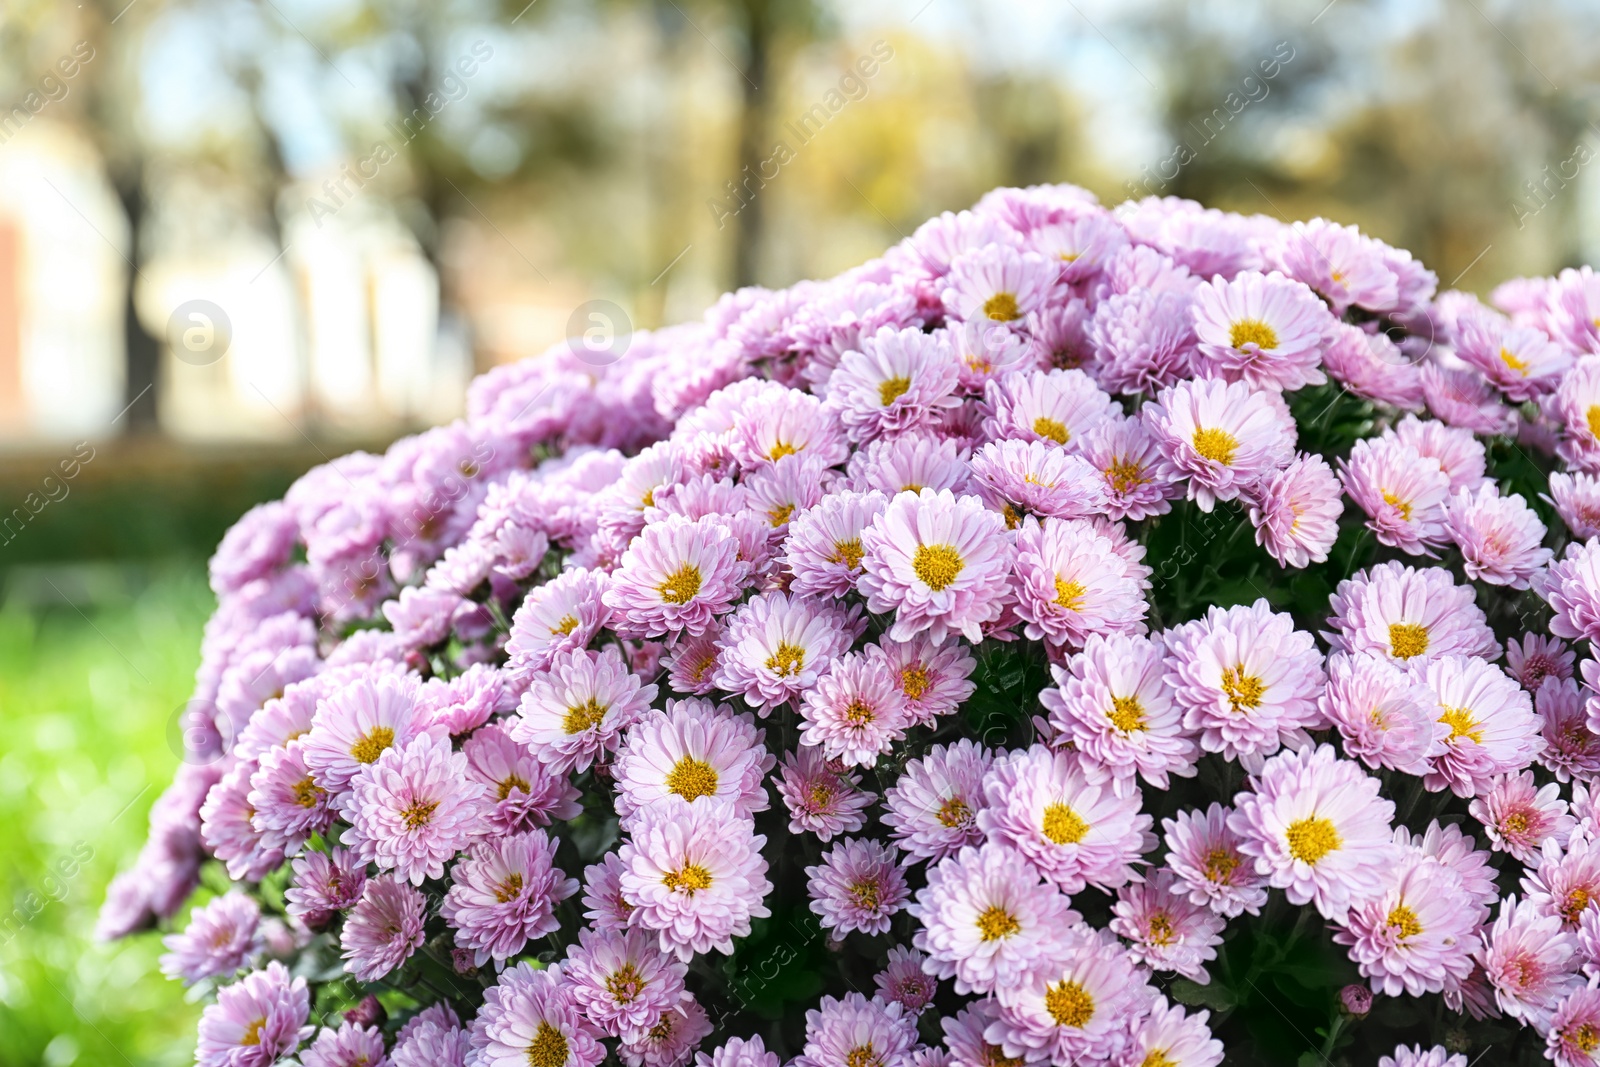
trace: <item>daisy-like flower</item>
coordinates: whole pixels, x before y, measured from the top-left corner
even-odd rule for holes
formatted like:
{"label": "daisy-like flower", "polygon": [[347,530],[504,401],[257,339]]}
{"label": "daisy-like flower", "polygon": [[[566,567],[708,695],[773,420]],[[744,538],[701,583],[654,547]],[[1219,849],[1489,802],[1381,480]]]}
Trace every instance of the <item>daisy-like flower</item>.
{"label": "daisy-like flower", "polygon": [[1269,473],[1248,494],[1250,519],[1256,530],[1256,541],[1283,567],[1304,568],[1313,562],[1324,563],[1338,536],[1338,520],[1343,511],[1340,482],[1323,458],[1315,454],[1302,454],[1282,470]]}
{"label": "daisy-like flower", "polygon": [[1192,778],[1198,751],[1194,741],[1183,731],[1181,710],[1166,679],[1162,647],[1147,637],[1096,633],[1089,636],[1082,652],[1072,657],[1066,668],[1052,667],[1057,687],[1044,690],[1039,697],[1059,742],[1068,741],[1082,755],[1085,771],[1104,770],[1115,780],[1128,782],[1137,774],[1156,787],[1167,789],[1170,773]]}
{"label": "daisy-like flower", "polygon": [[1130,1041],[1131,1030],[1149,1009],[1156,995],[1127,952],[1113,939],[1102,940],[1087,928],[1058,937],[1061,943],[1053,957],[1034,968],[1020,981],[1000,984],[995,992],[1001,1006],[997,1019],[986,1028],[985,1038],[1000,1045],[1008,1056],[1055,1063],[1114,1062]]}
{"label": "daisy-like flower", "polygon": [[859,609],[849,615],[821,601],[771,591],[749,599],[729,617],[720,639],[721,649],[713,682],[718,689],[739,694],[764,717],[774,709],[810,690],[837,657],[848,649],[860,630]]}
{"label": "daisy-like flower", "polygon": [[1600,470],[1600,356],[1586,355],[1580,359],[1563,378],[1554,398],[1554,415],[1561,420],[1564,434],[1559,451],[1561,457],[1578,470],[1593,473]]}
{"label": "daisy-like flower", "polygon": [[970,678],[976,664],[968,649],[958,642],[935,644],[928,635],[922,634],[904,642],[884,639],[863,649],[869,658],[884,660],[891,671],[896,689],[904,696],[909,717],[914,724],[931,725],[940,717],[954,712],[977,688]]}
{"label": "daisy-like flower", "polygon": [[1474,306],[1470,311],[1457,317],[1454,352],[1461,360],[1480,371],[1488,381],[1498,388],[1514,403],[1520,403],[1554,391],[1574,361],[1570,351],[1539,330],[1515,325],[1489,309]]}
{"label": "daisy-like flower", "polygon": [[980,321],[1020,325],[1020,320],[1043,306],[1058,277],[1058,269],[1041,255],[1017,250],[1004,244],[995,244],[959,255],[951,264],[942,300],[947,310],[956,318],[965,322]]}
{"label": "daisy-like flower", "polygon": [[1447,984],[1464,982],[1473,969],[1472,951],[1477,947],[1475,910],[1467,905],[1467,891],[1459,875],[1452,868],[1412,848],[1394,868],[1383,873],[1387,884],[1379,893],[1352,904],[1342,926],[1334,934],[1335,942],[1349,946],[1351,957],[1376,994],[1417,996],[1443,990]]}
{"label": "daisy-like flower", "polygon": [[866,597],[869,611],[896,614],[890,636],[901,642],[925,631],[941,645],[951,633],[960,633],[976,644],[982,637],[981,625],[1000,618],[1015,553],[1000,516],[984,509],[977,499],[924,489],[919,493],[897,495],[863,532],[863,573],[857,584]]}
{"label": "daisy-like flower", "polygon": [[846,351],[828,382],[828,401],[839,409],[840,419],[853,440],[863,442],[935,426],[942,412],[961,403],[955,392],[960,374],[954,351],[945,339],[913,328],[898,330],[884,325],[871,337],[862,339],[860,351]]}
{"label": "daisy-like flower", "polygon": [[676,954],[682,961],[713,949],[731,955],[733,938],[749,935],[751,919],[769,915],[762,899],[773,889],[766,877],[767,865],[759,852],[766,838],[754,833],[754,824],[730,803],[708,799],[694,804],[671,796],[640,810],[630,838],[621,846],[621,893],[634,908],[629,922],[658,933],[662,951]]}
{"label": "daisy-like flower", "polygon": [[1417,775],[1426,773],[1429,760],[1442,754],[1449,727],[1440,721],[1429,689],[1385,657],[1366,652],[1351,654],[1336,651],[1327,661],[1328,683],[1318,703],[1324,717],[1340,731],[1345,752],[1371,768],[1386,767]]}
{"label": "daisy-like flower", "polygon": [[1290,277],[1304,283],[1327,301],[1334,314],[1341,315],[1353,304],[1372,310],[1386,310],[1398,307],[1399,283],[1396,274],[1384,260],[1382,245],[1363,235],[1355,227],[1339,225],[1321,217],[1305,222],[1297,222],[1283,231],[1279,244],[1268,252],[1271,261]]}
{"label": "daisy-like flower", "polygon": [[1188,481],[1188,495],[1202,510],[1210,511],[1216,502],[1233,500],[1268,474],[1292,461],[1295,440],[1295,425],[1282,401],[1271,393],[1254,390],[1246,383],[1206,379],[1178,382],[1160,393],[1155,403],[1143,406],[1140,414],[1163,454]]}
{"label": "daisy-like flower", "polygon": [[1424,405],[1421,375],[1411,356],[1405,355],[1388,335],[1380,331],[1369,332],[1356,325],[1340,322],[1334,324],[1323,358],[1323,370],[1352,395],[1387,404],[1400,410],[1421,411]]}
{"label": "daisy-like flower", "polygon": [[1011,846],[1027,858],[1046,878],[1071,895],[1091,884],[1106,890],[1126,884],[1135,876],[1134,864],[1158,842],[1149,829],[1154,820],[1138,811],[1143,798],[1136,792],[1120,798],[1109,785],[1091,783],[1074,753],[1053,752],[1040,744],[996,759],[984,778],[985,807],[977,813],[978,826],[990,839]]}
{"label": "daisy-like flower", "polygon": [[344,793],[352,778],[364,767],[374,764],[390,747],[405,746],[424,732],[446,736],[443,726],[431,725],[431,718],[419,702],[420,688],[415,675],[376,672],[356,679],[323,699],[318,706],[311,730],[302,738],[303,758],[318,785],[330,793]]}
{"label": "daisy-like flower", "polygon": [[833,931],[832,937],[836,940],[853,931],[875,934],[888,932],[893,915],[899,911],[909,897],[902,863],[898,861],[896,847],[868,839],[847,839],[836,845],[822,856],[822,864],[805,868],[811,911],[818,915],[822,927]]}
{"label": "daisy-like flower", "polygon": [[314,930],[326,925],[336,913],[352,906],[361,898],[366,884],[365,865],[343,848],[335,846],[327,852],[309,852],[293,860],[290,886],[285,891],[286,910],[289,915]]}
{"label": "daisy-like flower", "polygon": [[634,1041],[640,1040],[670,1011],[675,1009],[684,996],[686,964],[659,949],[656,938],[644,929],[599,932],[586,928],[579,930],[579,943],[570,947],[561,969],[577,1002],[587,1018],[610,1035]]}
{"label": "daisy-like flower", "polygon": [[960,495],[970,480],[969,444],[952,436],[938,436],[932,433],[913,433],[889,440],[874,442],[852,455],[847,467],[847,479],[851,488],[860,492],[881,492],[888,498],[903,492],[919,492],[924,489],[947,490]]}
{"label": "daisy-like flower", "polygon": [[1475,370],[1467,367],[1455,368],[1440,362],[1426,362],[1419,365],[1424,398],[1428,409],[1435,417],[1451,426],[1486,436],[1514,434],[1517,414],[1504,404],[1501,395]]}
{"label": "daisy-like flower", "polygon": [[1208,1026],[1209,1012],[1203,1011],[1189,1016],[1183,1008],[1166,1002],[1164,998],[1157,997],[1151,1005],[1150,1014],[1144,1017],[1134,1029],[1126,1062],[1139,1067],[1162,1065],[1173,1067],[1218,1067],[1225,1055],[1222,1043],[1214,1038]]}
{"label": "daisy-like flower", "polygon": [[1094,210],[1040,226],[1029,234],[1026,243],[1031,250],[1060,263],[1060,280],[1069,283],[1086,281],[1098,273],[1106,261],[1130,243],[1126,231],[1108,211]]}
{"label": "daisy-like flower", "polygon": [[1192,301],[1188,293],[1140,288],[1132,292],[1113,294],[1098,304],[1089,327],[1089,339],[1099,356],[1095,377],[1108,392],[1126,394],[1153,393],[1190,374],[1196,353],[1197,342],[1191,313]]}
{"label": "daisy-like flower", "polygon": [[391,875],[379,875],[367,881],[361,897],[345,921],[341,933],[341,948],[346,970],[361,981],[376,981],[402,964],[425,940],[424,924],[427,902],[420,891]]}
{"label": "daisy-like flower", "polygon": [[552,774],[563,775],[587,769],[595,759],[615,750],[622,732],[646,713],[657,692],[657,686],[643,684],[638,676],[631,672],[616,647],[610,644],[598,652],[578,649],[554,655],[547,670],[534,673],[518,707],[518,717],[509,723],[510,738],[528,747]]}
{"label": "daisy-like flower", "polygon": [[199,1021],[196,1067],[268,1067],[294,1052],[314,1031],[314,1027],[307,1024],[311,1004],[305,978],[291,978],[289,972],[280,962],[272,961],[262,970],[253,972],[241,980],[219,990],[216,1002],[205,1007]]}
{"label": "daisy-like flower", "polygon": [[285,747],[270,749],[262,754],[259,767],[251,777],[247,802],[252,809],[251,823],[262,836],[265,847],[289,854],[298,853],[310,834],[325,832],[335,818],[329,795],[315,781],[303,758],[303,745],[297,740]]}
{"label": "daisy-like flower", "polygon": [[1016,565],[1017,614],[1027,623],[1023,630],[1030,639],[1081,648],[1090,634],[1142,634],[1147,604],[1143,594],[1149,580],[1150,568],[1124,558],[1110,539],[1100,535],[1089,521],[1047,518],[1042,525],[1030,515],[1018,529]]}
{"label": "daisy-like flower", "polygon": [[915,949],[902,946],[889,948],[886,967],[874,976],[874,982],[881,1000],[899,1004],[908,1015],[916,1016],[930,1006],[938,988],[937,982],[923,967],[924,955]]}
{"label": "daisy-like flower", "polygon": [[1022,854],[993,840],[977,848],[968,848],[928,868],[926,884],[907,911],[922,924],[912,940],[915,947],[929,956],[924,968],[939,978],[954,978],[956,993],[986,993],[1021,980],[1048,959],[1057,948],[1064,928],[1081,920],[1061,891],[1040,879],[1037,871]]}
{"label": "daisy-like flower", "polygon": [[696,1053],[696,1067],[780,1067],[781,1061],[777,1054],[767,1051],[759,1034],[747,1039],[732,1037],[709,1056],[704,1053]]}
{"label": "daisy-like flower", "polygon": [[1167,849],[1165,863],[1186,889],[1192,902],[1206,906],[1225,918],[1235,917],[1243,912],[1256,915],[1267,901],[1266,878],[1257,872],[1254,862],[1242,851],[1240,835],[1228,825],[1233,810],[1213,801],[1206,811],[1178,811],[1174,818],[1162,820]]}
{"label": "daisy-like flower", "polygon": [[940,1026],[943,1031],[945,1048],[948,1052],[950,1067],[1021,1067],[1022,1057],[1008,1057],[999,1045],[988,1042],[985,1037],[986,1028],[998,1017],[999,1003],[991,997],[983,997],[970,1002],[953,1015],[945,1015],[940,1018]]}
{"label": "daisy-like flower", "polygon": [[1109,929],[1130,942],[1129,953],[1136,960],[1154,970],[1175,972],[1200,984],[1209,984],[1210,977],[1203,964],[1216,958],[1226,920],[1202,904],[1195,903],[1172,871],[1163,869],[1153,872],[1143,883],[1134,883],[1119,889]]}
{"label": "daisy-like flower", "polygon": [[835,413],[818,398],[793,389],[772,389],[748,399],[736,409],[733,419],[733,449],[735,456],[746,469],[756,469],[776,462],[785,456],[799,454],[818,459],[825,468],[845,461],[849,451],[849,443]]}
{"label": "daisy-like flower", "polygon": [[338,1029],[324,1028],[309,1048],[299,1056],[300,1067],[366,1067],[384,1062],[386,1049],[383,1033],[377,1026],[360,1026],[345,1020]]}
{"label": "daisy-like flower", "polygon": [[1202,747],[1231,759],[1261,760],[1285,744],[1300,745],[1308,738],[1304,731],[1322,723],[1317,703],[1324,681],[1322,657],[1311,634],[1296,630],[1291,615],[1274,612],[1263,598],[1252,605],[1210,609],[1206,617],[1169,630],[1164,639],[1170,653],[1169,679],[1177,701],[1184,710],[1183,728],[1198,736]]}
{"label": "daisy-like flower", "polygon": [[1587,702],[1576,682],[1553,675],[1545,678],[1534,697],[1535,710],[1541,721],[1544,746],[1537,759],[1562,782],[1572,779],[1590,781],[1600,776],[1600,736],[1587,726]]}
{"label": "daisy-like flower", "polygon": [[1582,544],[1569,544],[1564,558],[1550,565],[1539,591],[1555,612],[1548,629],[1557,637],[1600,641],[1600,540],[1593,539]]}
{"label": "daisy-like flower", "polygon": [[1444,655],[1456,655],[1497,658],[1499,650],[1495,635],[1475,601],[1473,587],[1456,585],[1448,570],[1440,567],[1412,568],[1396,561],[1386,561],[1340,582],[1330,602],[1328,642],[1336,650],[1377,654],[1401,665],[1420,664]]}
{"label": "daisy-like flower", "polygon": [[462,745],[461,751],[467,758],[467,774],[485,787],[487,808],[483,817],[495,832],[512,833],[576,817],[582,810],[579,792],[566,777],[552,774],[523,746],[513,741],[505,729],[497,723],[476,729]]}
{"label": "daisy-like flower", "polygon": [[915,1019],[897,1003],[887,1003],[852,992],[840,999],[824,995],[818,1009],[806,1011],[806,1041],[802,1054],[793,1061],[793,1067],[911,1067],[911,1052],[918,1043]]}
{"label": "daisy-like flower", "polygon": [[1394,440],[1411,447],[1424,457],[1435,460],[1448,476],[1452,493],[1463,489],[1474,491],[1487,482],[1485,475],[1487,460],[1485,446],[1469,431],[1433,419],[1420,419],[1409,413],[1390,429],[1386,429],[1380,437],[1385,440]]}
{"label": "daisy-like flower", "polygon": [[1577,974],[1576,944],[1571,934],[1563,930],[1559,916],[1540,914],[1525,902],[1519,905],[1515,894],[1502,901],[1498,917],[1485,935],[1477,955],[1501,1011],[1547,1033],[1559,1005],[1582,983]]}
{"label": "daisy-like flower", "polygon": [[1243,381],[1255,388],[1285,391],[1326,382],[1319,368],[1321,352],[1335,321],[1312,289],[1275,271],[1266,275],[1248,270],[1225,282],[1218,277],[1197,287],[1194,294],[1194,318],[1199,354],[1197,362],[1204,373],[1231,381]]}
{"label": "daisy-like flower", "polygon": [[805,455],[792,455],[748,473],[742,483],[745,505],[738,517],[747,520],[758,517],[764,521],[770,542],[782,542],[789,520],[795,513],[818,504],[837,477],[819,457]]}
{"label": "daisy-like flower", "polygon": [[750,565],[739,557],[738,544],[729,534],[729,528],[713,516],[693,521],[672,515],[661,522],[649,524],[628,546],[601,599],[616,615],[613,625],[623,637],[653,637],[683,632],[693,637],[712,627],[715,617],[729,609],[742,592]]}
{"label": "daisy-like flower", "polygon": [[1325,918],[1342,923],[1352,902],[1382,892],[1385,875],[1397,856],[1391,832],[1395,804],[1379,795],[1380,781],[1365,774],[1356,763],[1338,758],[1332,746],[1322,745],[1295,753],[1284,752],[1268,760],[1258,776],[1255,790],[1239,794],[1227,826],[1240,836],[1239,850],[1255,860],[1256,869],[1275,887],[1283,888],[1292,904],[1312,903]]}
{"label": "daisy-like flower", "polygon": [[1553,677],[1559,680],[1570,680],[1573,676],[1574,654],[1564,641],[1531,632],[1523,635],[1520,642],[1515,639],[1508,640],[1505,647],[1508,670],[1528,692],[1537,693],[1547,678]]}
{"label": "daisy-like flower", "polygon": [[991,381],[986,388],[986,415],[983,425],[985,436],[991,440],[1041,441],[1045,444],[1075,449],[1087,433],[1118,411],[1115,402],[1082,370],[1024,371]]}
{"label": "daisy-like flower", "polygon": [[854,590],[860,574],[863,556],[862,531],[887,506],[887,496],[877,491],[863,493],[845,490],[829,494],[817,505],[802,512],[791,520],[785,546],[784,562],[791,575],[790,591],[800,596],[837,599]]}
{"label": "daisy-like flower", "polygon": [[283,861],[283,849],[269,845],[266,836],[253,825],[254,810],[248,800],[251,779],[259,767],[254,761],[238,762],[220,781],[210,787],[198,811],[200,839],[216,858],[226,865],[231,880],[259,881]]}
{"label": "daisy-like flower", "polygon": [[601,1031],[585,1017],[559,964],[539,969],[525,961],[503,972],[498,983],[486,991],[485,1002],[471,1026],[471,1062],[480,1067],[596,1067],[607,1051],[600,1041]]}
{"label": "daisy-like flower", "polygon": [[685,994],[677,1006],[663,1014],[658,1022],[636,1039],[623,1038],[618,1044],[618,1055],[626,1067],[684,1067],[693,1057],[701,1041],[716,1029],[705,1009],[689,994]]}
{"label": "daisy-like flower", "polygon": [[1432,555],[1432,549],[1445,542],[1449,535],[1446,510],[1451,481],[1440,465],[1395,437],[1357,440],[1348,459],[1340,461],[1340,477],[1346,491],[1368,517],[1367,525],[1382,543],[1415,555]]}
{"label": "daisy-like flower", "polygon": [[1451,538],[1462,552],[1464,569],[1469,578],[1516,589],[1527,589],[1553,557],[1553,552],[1541,545],[1547,531],[1536,515],[1519,494],[1501,497],[1493,484],[1485,484],[1474,493],[1459,489],[1448,503],[1447,516]]}
{"label": "daisy-like flower", "polygon": [[620,883],[623,867],[616,851],[605,853],[600,863],[585,867],[582,902],[585,908],[584,916],[596,930],[619,931],[628,928],[634,907],[622,894]]}
{"label": "daisy-like flower", "polygon": [[706,697],[715,692],[714,679],[720,654],[721,627],[715,627],[700,636],[679,639],[664,657],[663,664],[667,670],[667,685],[670,690],[680,693]]}
{"label": "daisy-like flower", "polygon": [[790,815],[789,829],[791,833],[813,832],[824,843],[841,834],[857,832],[865,825],[864,811],[872,803],[874,796],[860,788],[860,775],[849,774],[842,762],[828,760],[817,747],[802,746],[796,751],[785,754],[776,787]]}
{"label": "daisy-like flower", "polygon": [[1449,788],[1459,796],[1469,797],[1486,788],[1495,775],[1524,768],[1542,749],[1541,725],[1528,694],[1495,665],[1473,657],[1451,655],[1438,657],[1413,671],[1428,686],[1439,711],[1438,720],[1449,727],[1444,752],[1433,758],[1425,782],[1432,791]]}
{"label": "daisy-like flower", "polygon": [[1028,319],[1003,323],[983,317],[962,322],[948,322],[941,332],[956,352],[962,390],[982,396],[990,382],[1011,374],[1040,367],[1047,352],[1034,339],[1020,333],[1016,327],[1031,323],[1040,324],[1040,316],[1036,314]]}
{"label": "daisy-like flower", "polygon": [[1551,782],[1539,788],[1531,771],[1498,775],[1490,781],[1487,789],[1474,798],[1469,806],[1470,814],[1482,824],[1493,849],[1507,853],[1524,865],[1539,866],[1545,841],[1551,840],[1564,849],[1568,836],[1576,822],[1568,813],[1567,804],[1560,796],[1560,786]]}
{"label": "daisy-like flower", "polygon": [[1546,840],[1539,863],[1527,866],[1521,885],[1526,895],[1525,905],[1544,915],[1553,915],[1560,919],[1564,929],[1570,932],[1577,930],[1584,913],[1600,909],[1600,841],[1584,832],[1575,830],[1564,849],[1556,840]]}
{"label": "daisy-like flower", "polygon": [[1496,871],[1490,864],[1490,852],[1476,848],[1474,838],[1456,825],[1442,825],[1434,819],[1422,834],[1414,835],[1403,826],[1396,827],[1394,837],[1397,846],[1404,850],[1414,847],[1424,855],[1451,867],[1461,878],[1475,912],[1475,926],[1487,922],[1494,906],[1499,902],[1500,894],[1496,884]]}
{"label": "daisy-like flower", "polygon": [[1106,494],[1103,481],[1083,457],[1043,443],[1005,440],[984,445],[970,460],[975,491],[995,510],[1005,517],[1007,526],[1014,528],[1022,515],[1080,518],[1101,513],[1105,506]]}
{"label": "daisy-like flower", "polygon": [[735,715],[727,704],[713,706],[709,701],[693,698],[669,702],[666,712],[649,712],[629,731],[612,770],[617,784],[616,807],[626,826],[640,812],[674,796],[690,803],[726,801],[740,817],[750,817],[771,805],[762,782],[775,764],[749,714]]}
{"label": "daisy-like flower", "polygon": [[1552,1017],[1548,1034],[1546,1056],[1559,1067],[1592,1067],[1600,1062],[1600,979],[1591,977],[1589,983],[1573,990]]}
{"label": "daisy-like flower", "polygon": [[903,738],[911,723],[905,697],[896,687],[887,659],[849,652],[835,661],[805,698],[801,706],[800,744],[819,747],[827,759],[839,759],[849,766],[875,766],[878,756],[890,752],[893,743]]}
{"label": "daisy-like flower", "polygon": [[886,791],[884,821],[897,845],[916,858],[938,862],[970,845],[982,844],[985,835],[977,823],[977,814],[986,804],[983,782],[993,760],[987,749],[964,737],[950,745],[933,745],[923,757],[908,761],[895,784]]}
{"label": "daisy-like flower", "polygon": [[247,966],[264,948],[265,942],[260,929],[260,907],[252,897],[234,890],[191,912],[188,925],[183,932],[164,936],[163,943],[167,950],[160,960],[161,972],[170,979],[180,979],[191,985],[205,978],[232,975]]}
{"label": "daisy-like flower", "polygon": [[1586,540],[1600,535],[1600,477],[1580,471],[1576,472],[1552,472],[1549,477],[1549,499],[1554,505],[1561,519],[1575,538]]}
{"label": "daisy-like flower", "polygon": [[1171,510],[1171,500],[1176,494],[1177,472],[1162,454],[1155,439],[1141,419],[1114,414],[1085,434],[1078,453],[1099,474],[1105,495],[1104,514],[1114,520],[1137,520],[1166,513]]}
{"label": "daisy-like flower", "polygon": [[1452,1054],[1443,1046],[1436,1045],[1424,1050],[1420,1044],[1415,1046],[1397,1046],[1391,1055],[1381,1056],[1378,1061],[1378,1067],[1469,1067],[1467,1056],[1460,1054]]}
{"label": "daisy-like flower", "polygon": [[465,1067],[470,1048],[470,1036],[447,1006],[440,1004],[421,1012],[400,1029],[389,1057],[389,1067]]}
{"label": "daisy-like flower", "polygon": [[555,905],[579,892],[579,883],[554,866],[556,843],[540,829],[489,839],[473,846],[451,869],[452,884],[441,908],[441,915],[455,931],[456,946],[472,951],[475,966],[482,966],[492,958],[500,962],[520,953],[526,942],[557,930],[561,924],[553,914]]}
{"label": "daisy-like flower", "polygon": [[354,778],[348,816],[352,826],[343,839],[354,854],[386,871],[393,870],[398,878],[419,886],[425,878],[443,878],[445,864],[485,829],[486,788],[468,775],[466,755],[453,751],[448,739],[424,735],[402,748],[392,749]]}

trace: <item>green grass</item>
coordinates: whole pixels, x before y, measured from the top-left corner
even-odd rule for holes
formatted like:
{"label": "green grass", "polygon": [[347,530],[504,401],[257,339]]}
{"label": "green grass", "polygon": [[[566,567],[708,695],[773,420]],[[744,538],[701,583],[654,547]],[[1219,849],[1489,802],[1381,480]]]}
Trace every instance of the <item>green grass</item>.
{"label": "green grass", "polygon": [[[109,946],[93,941],[93,925],[106,885],[115,873],[131,864],[145,834],[149,807],[171,778],[178,758],[169,746],[168,723],[190,694],[203,623],[214,604],[199,564],[190,564],[73,582],[74,574],[11,575],[5,607],[0,608],[0,1066],[90,1064],[104,1067],[191,1064],[198,1007],[158,971],[159,936],[146,933]],[[42,606],[27,590],[53,589],[73,602]]]}

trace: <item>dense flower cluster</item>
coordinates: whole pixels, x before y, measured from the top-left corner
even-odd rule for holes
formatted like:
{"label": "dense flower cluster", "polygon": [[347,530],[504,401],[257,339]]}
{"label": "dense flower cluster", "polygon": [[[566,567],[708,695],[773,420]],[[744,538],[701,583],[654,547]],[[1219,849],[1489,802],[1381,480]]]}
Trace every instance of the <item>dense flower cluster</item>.
{"label": "dense flower cluster", "polygon": [[1458,1065],[1475,1043],[1544,1054],[1563,1067],[1600,1064],[1600,675],[1589,646],[1600,637],[1600,277],[1585,269],[1504,284],[1488,303],[1449,291],[1407,254],[1324,219],[1293,226],[1158,198],[1108,208],[1068,186],[995,190],[970,211],[934,218],[881,258],[832,280],[726,295],[701,322],[638,335],[609,366],[563,348],[479,378],[464,421],[321,466],[234,526],[210,565],[219,608],[206,630],[193,708],[207,708],[135,866],[111,886],[101,933],[167,927],[165,973],[215,992],[200,1025],[200,1065],[592,1067],[611,1054],[640,1067],[1015,1067],[1019,1064],[1199,1067],[1351,1052],[1355,1063]]}

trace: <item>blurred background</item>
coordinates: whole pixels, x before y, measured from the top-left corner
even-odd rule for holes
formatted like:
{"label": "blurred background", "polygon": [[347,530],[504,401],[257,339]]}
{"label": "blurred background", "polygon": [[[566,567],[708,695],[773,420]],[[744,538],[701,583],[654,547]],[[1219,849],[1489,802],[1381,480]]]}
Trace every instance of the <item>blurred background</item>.
{"label": "blurred background", "polygon": [[1327,215],[1415,253],[1450,286],[1474,290],[1600,258],[1599,4],[1584,0],[424,0],[0,0],[0,1065],[191,1063],[195,1006],[155,971],[156,940],[94,946],[92,920],[106,881],[139,847],[150,802],[170,777],[209,597],[203,560],[231,520],[317,462],[456,416],[471,375],[592,329],[618,333],[697,317],[725,289],[829,275],[876,255],[934,213],[966,207],[992,186],[1076,181],[1112,204],[1130,196],[1171,195],[1288,219]]}

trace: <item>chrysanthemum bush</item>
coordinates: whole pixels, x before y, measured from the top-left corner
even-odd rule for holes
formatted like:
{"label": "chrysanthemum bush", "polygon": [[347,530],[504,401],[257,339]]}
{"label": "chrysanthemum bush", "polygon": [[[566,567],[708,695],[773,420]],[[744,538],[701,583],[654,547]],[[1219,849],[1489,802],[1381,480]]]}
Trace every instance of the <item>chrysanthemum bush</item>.
{"label": "chrysanthemum bush", "polygon": [[566,347],[478,379],[465,421],[319,467],[231,530],[210,566],[220,608],[208,627],[178,778],[152,810],[149,844],[109,892],[101,932],[167,929],[164,971],[209,998],[197,1039],[200,1065],[590,1067],[611,1056],[632,1067],[970,1067],[1336,1063],[1457,1066],[1493,1047],[1497,1063],[1600,1063],[1600,667],[1600,284],[1588,268],[1502,285],[1488,303],[1449,291],[1407,254],[1323,219],[1291,225],[1155,198],[1107,210],[1073,187],[996,190],[969,212],[937,217],[879,259],[829,281],[729,294],[699,323],[636,336],[616,359]]}

